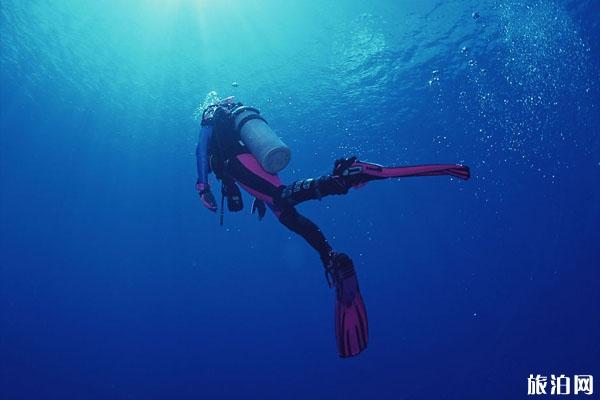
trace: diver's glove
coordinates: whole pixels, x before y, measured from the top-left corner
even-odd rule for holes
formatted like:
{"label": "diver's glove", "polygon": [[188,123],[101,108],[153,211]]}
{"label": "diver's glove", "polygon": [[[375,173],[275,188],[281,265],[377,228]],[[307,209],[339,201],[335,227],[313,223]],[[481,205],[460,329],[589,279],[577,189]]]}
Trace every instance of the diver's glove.
{"label": "diver's glove", "polygon": [[209,210],[213,212],[217,212],[217,204],[214,196],[212,193],[208,184],[198,183],[196,185],[196,189],[198,192],[201,200],[204,206]]}
{"label": "diver's glove", "polygon": [[252,213],[253,215],[256,211],[259,221],[263,219],[266,213],[266,207],[265,202],[257,198],[254,198],[254,200],[252,204]]}

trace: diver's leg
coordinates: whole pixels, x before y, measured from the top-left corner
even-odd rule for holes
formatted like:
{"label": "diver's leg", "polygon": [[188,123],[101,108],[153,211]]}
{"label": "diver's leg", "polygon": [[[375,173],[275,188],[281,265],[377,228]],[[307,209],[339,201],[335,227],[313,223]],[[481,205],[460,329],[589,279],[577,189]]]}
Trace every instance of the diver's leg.
{"label": "diver's leg", "polygon": [[281,223],[289,229],[303,237],[319,254],[324,265],[328,265],[330,259],[331,247],[319,227],[307,218],[299,214],[295,208],[285,201],[281,201],[281,190],[285,187],[280,181],[277,175],[270,174],[263,170],[253,156],[249,154],[243,154],[230,161],[227,168],[228,174],[234,179],[248,192],[257,198],[266,202],[271,210],[275,213]]}
{"label": "diver's leg", "polygon": [[279,200],[283,202],[287,205],[294,206],[305,201],[317,199],[330,195],[340,195],[347,194],[351,187],[360,187],[364,182],[357,180],[355,176],[351,176],[350,172],[356,159],[356,157],[346,159],[340,159],[335,162],[333,171],[331,175],[326,175],[316,178],[310,178],[297,181],[283,188]]}
{"label": "diver's leg", "polygon": [[332,253],[332,249],[324,235],[318,226],[309,219],[298,213],[296,209],[292,207],[288,207],[279,213],[279,221],[290,230],[303,237],[318,253],[325,267],[329,265]]}
{"label": "diver's leg", "polygon": [[340,195],[347,194],[352,185],[342,178],[337,176],[324,175],[318,178],[310,178],[297,181],[281,189],[279,197],[276,201],[280,201],[289,206],[294,206],[305,201],[319,199],[331,195]]}
{"label": "diver's leg", "polygon": [[277,175],[271,174],[265,171],[253,155],[249,154],[241,154],[234,158],[230,159],[226,168],[227,172],[247,190],[258,198],[276,206],[281,209],[291,207],[308,200],[319,199],[326,196],[336,194],[346,194],[355,183],[346,177],[337,175],[325,175],[315,179],[311,178],[297,181],[290,185],[283,185]]}
{"label": "diver's leg", "polygon": [[359,188],[371,181],[395,178],[448,175],[464,180],[469,179],[470,175],[469,167],[458,164],[434,164],[411,166],[387,167],[376,164],[358,161],[356,157],[337,159],[331,175],[325,175],[318,178],[312,178],[301,180],[282,188],[279,200],[290,206],[294,206],[308,200],[320,199],[325,196],[347,194],[350,188]]}
{"label": "diver's leg", "polygon": [[245,153],[239,155],[227,161],[226,174],[237,182],[248,192],[257,198],[264,201],[272,207],[279,195],[280,187],[284,186],[277,175],[266,172],[260,165],[253,155]]}

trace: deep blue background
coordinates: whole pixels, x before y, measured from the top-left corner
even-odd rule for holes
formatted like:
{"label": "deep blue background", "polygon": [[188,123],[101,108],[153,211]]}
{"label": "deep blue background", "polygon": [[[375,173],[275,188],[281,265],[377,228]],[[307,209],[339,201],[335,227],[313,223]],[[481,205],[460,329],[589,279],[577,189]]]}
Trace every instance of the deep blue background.
{"label": "deep blue background", "polygon": [[[599,7],[595,1],[317,1],[210,1],[64,2],[4,0],[0,5],[0,396],[4,399],[321,399],[510,399],[526,397],[528,374],[600,374],[599,263],[600,258]],[[300,210],[320,225],[337,250],[347,252],[355,259],[370,318],[370,347],[356,359],[338,359],[333,334],[333,292],[326,287],[317,255],[300,239],[287,231],[270,215],[261,224],[247,212],[225,215],[225,228],[201,206],[194,191],[196,124],[191,115],[211,89],[258,107],[293,150],[293,162],[282,174],[284,181],[328,172],[335,157],[352,154],[386,164],[462,162],[472,167],[473,179],[465,183],[443,177],[374,183],[349,195],[303,205]]]}

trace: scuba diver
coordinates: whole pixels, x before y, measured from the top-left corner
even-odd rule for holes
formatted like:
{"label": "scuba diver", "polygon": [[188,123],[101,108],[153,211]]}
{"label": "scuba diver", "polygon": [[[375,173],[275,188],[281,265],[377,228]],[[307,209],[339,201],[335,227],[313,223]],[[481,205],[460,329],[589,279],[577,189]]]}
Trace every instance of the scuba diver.
{"label": "scuba diver", "polygon": [[356,157],[344,158],[335,161],[331,174],[299,180],[287,185],[282,183],[277,175],[290,161],[290,150],[271,129],[264,118],[256,108],[245,106],[232,96],[222,100],[215,100],[203,110],[196,153],[198,178],[196,187],[203,205],[212,212],[217,212],[218,205],[208,180],[209,173],[213,172],[221,184],[220,222],[222,226],[225,198],[229,211],[236,212],[244,209],[239,185],[255,198],[251,209],[261,221],[269,207],[281,224],[302,237],[320,255],[328,285],[336,289],[335,322],[335,332],[339,355],[343,357],[355,356],[366,348],[368,340],[368,324],[366,310],[359,288],[353,262],[347,254],[335,252],[317,225],[297,211],[295,206],[305,201],[320,199],[326,196],[347,194],[351,188],[361,187],[370,181],[392,178],[420,176],[448,175],[467,180],[470,175],[468,167],[454,164],[441,164],[414,166],[390,167],[359,161]]}

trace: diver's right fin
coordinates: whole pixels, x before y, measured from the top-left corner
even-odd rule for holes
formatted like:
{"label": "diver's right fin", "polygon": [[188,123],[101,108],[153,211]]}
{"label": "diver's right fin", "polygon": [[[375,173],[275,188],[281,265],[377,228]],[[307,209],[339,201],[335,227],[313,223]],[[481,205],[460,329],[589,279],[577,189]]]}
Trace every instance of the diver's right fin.
{"label": "diver's right fin", "polygon": [[410,166],[386,167],[371,163],[356,161],[352,166],[361,166],[361,172],[374,177],[389,178],[415,177],[422,176],[434,176],[447,175],[456,177],[467,181],[470,177],[470,167],[459,164],[433,164]]}
{"label": "diver's right fin", "polygon": [[334,169],[334,175],[345,177],[356,180],[358,184],[374,180],[378,180],[390,178],[398,178],[428,176],[437,176],[446,175],[465,180],[470,179],[470,167],[459,164],[431,164],[411,166],[404,166],[388,167],[368,162],[358,161],[355,156],[347,159],[341,159],[336,161]]}

